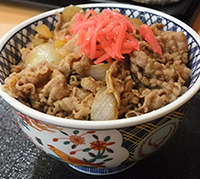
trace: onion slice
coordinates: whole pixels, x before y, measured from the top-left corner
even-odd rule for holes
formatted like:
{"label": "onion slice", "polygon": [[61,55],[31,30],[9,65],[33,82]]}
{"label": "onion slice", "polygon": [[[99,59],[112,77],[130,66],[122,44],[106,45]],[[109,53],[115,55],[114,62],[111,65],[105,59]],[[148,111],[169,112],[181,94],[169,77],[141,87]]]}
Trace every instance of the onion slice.
{"label": "onion slice", "polygon": [[37,46],[28,54],[25,63],[25,65],[30,67],[34,67],[39,64],[39,63],[43,61],[47,61],[50,65],[58,65],[61,60],[61,59],[60,55],[56,52],[54,48],[53,43],[45,43]]}
{"label": "onion slice", "polygon": [[106,87],[102,87],[97,93],[94,99],[91,109],[91,120],[94,121],[101,121],[112,120],[117,119],[118,114],[117,103],[115,98],[113,94],[111,93],[107,93],[106,91]]}
{"label": "onion slice", "polygon": [[90,76],[96,80],[104,80],[105,82],[105,78],[106,72],[109,68],[110,67],[110,63],[105,63],[107,64],[103,63],[101,63],[99,64],[90,66],[85,72],[86,75],[89,76]]}

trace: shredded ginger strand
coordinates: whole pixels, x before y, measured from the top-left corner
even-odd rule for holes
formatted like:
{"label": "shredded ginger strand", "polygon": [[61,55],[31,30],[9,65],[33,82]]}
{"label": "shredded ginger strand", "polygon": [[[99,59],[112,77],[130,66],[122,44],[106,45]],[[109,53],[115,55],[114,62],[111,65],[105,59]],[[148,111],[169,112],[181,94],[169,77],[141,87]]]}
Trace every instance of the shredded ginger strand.
{"label": "shredded ginger strand", "polygon": [[136,29],[134,26],[126,17],[119,13],[108,9],[104,9],[101,13],[97,14],[94,10],[87,11],[83,18],[80,13],[77,13],[75,22],[73,24],[71,29],[71,33],[74,34],[78,33],[79,37],[77,41],[77,45],[79,46],[79,54],[83,53],[91,59],[95,59],[94,64],[98,64],[106,60],[108,62],[112,62],[113,59],[120,60],[124,58],[123,54],[129,53],[133,50],[139,50],[139,43],[130,33],[136,34]]}

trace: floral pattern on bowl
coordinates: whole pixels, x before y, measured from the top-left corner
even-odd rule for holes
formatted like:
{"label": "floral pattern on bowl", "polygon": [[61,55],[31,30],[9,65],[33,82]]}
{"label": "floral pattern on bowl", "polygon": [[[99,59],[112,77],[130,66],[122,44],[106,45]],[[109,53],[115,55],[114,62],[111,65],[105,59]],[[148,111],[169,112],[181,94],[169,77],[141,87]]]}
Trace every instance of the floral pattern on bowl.
{"label": "floral pattern on bowl", "polygon": [[121,146],[123,142],[122,134],[117,130],[109,130],[109,132],[103,131],[105,130],[99,131],[91,131],[77,129],[63,128],[57,127],[38,121],[23,114],[14,110],[13,111],[15,116],[18,122],[24,131],[38,147],[42,149],[51,156],[58,159],[73,165],[89,167],[93,167],[108,168],[112,166],[117,167],[129,157],[129,153],[128,150]]}
{"label": "floral pattern on bowl", "polygon": [[36,146],[43,150],[49,155],[54,158],[67,163],[73,168],[74,168],[85,173],[102,174],[114,173],[125,170],[133,165],[138,161],[150,155],[162,146],[176,131],[183,116],[184,107],[164,117],[151,122],[132,127],[108,130],[90,130],[74,129],[47,124],[25,115],[13,108],[13,114],[23,131]]}

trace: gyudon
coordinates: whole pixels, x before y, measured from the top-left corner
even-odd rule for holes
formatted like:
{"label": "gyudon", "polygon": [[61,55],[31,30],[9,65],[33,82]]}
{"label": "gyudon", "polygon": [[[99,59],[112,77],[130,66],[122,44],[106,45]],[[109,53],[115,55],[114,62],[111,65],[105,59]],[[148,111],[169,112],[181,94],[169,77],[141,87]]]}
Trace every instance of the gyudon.
{"label": "gyudon", "polygon": [[163,25],[158,23],[150,26],[143,24],[140,20],[123,16],[118,11],[104,9],[102,12],[97,14],[92,10],[85,12],[80,8],[75,6],[67,6],[61,14],[57,14],[59,19],[54,31],[50,31],[46,25],[38,25],[36,28],[37,34],[31,38],[31,42],[27,44],[26,48],[21,49],[22,59],[19,64],[12,66],[11,73],[2,87],[7,93],[27,105],[35,109],[48,114],[65,118],[70,118],[84,120],[110,120],[130,117],[143,114],[160,108],[173,101],[183,94],[187,89],[187,83],[190,74],[190,70],[186,65],[188,61],[188,49],[185,35],[181,32],[162,31]]}

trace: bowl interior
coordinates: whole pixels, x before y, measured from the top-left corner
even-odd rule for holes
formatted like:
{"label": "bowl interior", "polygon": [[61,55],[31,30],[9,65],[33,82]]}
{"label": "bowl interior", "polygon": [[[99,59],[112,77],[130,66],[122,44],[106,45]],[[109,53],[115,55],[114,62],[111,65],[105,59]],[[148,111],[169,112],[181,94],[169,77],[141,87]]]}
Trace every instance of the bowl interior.
{"label": "bowl interior", "polygon": [[[169,112],[180,106],[191,98],[199,88],[200,84],[200,78],[199,80],[200,70],[200,39],[198,35],[188,26],[182,22],[166,14],[157,11],[142,7],[132,5],[118,4],[87,4],[85,5],[80,5],[84,10],[93,9],[97,12],[101,11],[105,8],[112,9],[116,9],[124,15],[127,14],[128,16],[140,19],[144,23],[150,25],[154,23],[162,23],[164,26],[163,30],[176,31],[183,31],[186,36],[189,50],[189,66],[191,70],[190,82],[188,90],[186,93],[174,102],[171,103],[165,107],[149,113],[151,114],[134,117],[134,121],[127,119],[126,121],[120,120],[114,122],[112,121],[106,121],[106,127],[111,126],[119,124],[120,128],[123,122],[123,126],[132,125],[146,121],[151,120],[159,116],[164,115]],[[10,73],[11,65],[16,64],[21,60],[21,55],[19,51],[23,46],[24,48],[29,41],[30,35],[35,35],[36,33],[34,29],[38,25],[44,23],[52,30],[54,29],[58,19],[54,12],[62,12],[63,8],[62,8],[47,12],[32,18],[24,22],[13,29],[9,32],[1,39],[0,44],[0,83],[3,84],[5,79]],[[100,123],[94,121],[86,121],[82,124],[85,125],[85,122],[90,122],[89,126],[90,125],[99,125]],[[44,115],[44,120],[51,118],[54,124],[54,118],[58,117],[46,117],[49,115]],[[9,103],[10,98],[3,95]],[[105,122],[103,122],[104,124],[101,124],[101,127],[104,126]],[[70,123],[74,123],[70,119]],[[18,105],[12,104],[13,105],[17,107]],[[31,115],[35,112],[30,112]],[[59,125],[58,119],[56,119],[57,122]],[[3,93],[0,89],[1,95]],[[92,124],[92,122],[96,122],[96,123]]]}

